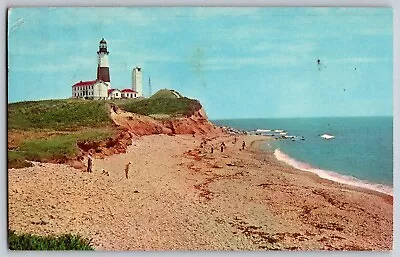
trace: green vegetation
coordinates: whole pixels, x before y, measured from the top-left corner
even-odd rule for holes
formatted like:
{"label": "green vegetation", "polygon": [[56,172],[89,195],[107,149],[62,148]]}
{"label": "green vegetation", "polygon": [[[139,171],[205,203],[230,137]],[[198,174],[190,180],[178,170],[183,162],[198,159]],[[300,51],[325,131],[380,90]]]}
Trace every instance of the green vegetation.
{"label": "green vegetation", "polygon": [[113,103],[130,112],[161,118],[188,117],[201,108],[200,103],[196,100],[183,97],[177,92],[172,90],[161,90],[148,99],[141,98],[135,99],[123,99],[107,101],[96,101],[73,99],[19,102],[8,104],[8,131],[9,137],[8,162],[9,168],[18,168],[32,166],[25,160],[34,161],[65,160],[76,156],[79,152],[77,143],[83,141],[100,141],[113,136],[116,130],[108,113],[108,103]]}
{"label": "green vegetation", "polygon": [[151,96],[150,99],[168,98],[176,99],[178,98],[182,98],[183,96],[178,92],[174,90],[165,89],[161,89]]}
{"label": "green vegetation", "polygon": [[77,142],[86,140],[91,141],[99,141],[107,138],[113,135],[113,131],[109,129],[94,129],[90,130],[77,132],[72,132],[68,134],[58,135],[46,138],[32,139],[25,140],[19,145],[18,150],[8,150],[8,163],[10,167],[23,167],[30,166],[23,160],[40,161],[54,159],[61,159],[75,156],[79,153],[77,145]]}
{"label": "green vegetation", "polygon": [[171,117],[180,117],[184,116],[188,117],[201,108],[201,104],[196,100],[191,99],[184,97],[182,98],[154,98],[144,99],[141,101],[131,101],[118,104],[120,107],[127,111],[137,113],[143,115],[152,115],[163,114],[168,115]]}
{"label": "green vegetation", "polygon": [[134,98],[132,99],[116,99],[108,100],[111,102],[117,105],[117,106],[122,105],[128,103],[141,101],[147,99],[145,98]]}
{"label": "green vegetation", "polygon": [[66,130],[77,130],[82,127],[100,127],[113,124],[108,115],[105,101],[66,100],[48,100],[44,101],[35,101],[12,103],[8,105],[8,129],[24,129],[22,130],[39,129]]}
{"label": "green vegetation", "polygon": [[82,237],[78,235],[65,234],[58,236],[42,236],[27,234],[23,234],[17,235],[14,231],[10,230],[8,232],[8,244],[10,250],[94,250],[91,244],[91,240]]}
{"label": "green vegetation", "polygon": [[[18,137],[19,131],[29,131],[33,138],[23,138],[14,149],[8,151],[8,166],[16,168],[31,166],[24,160],[37,161],[42,161],[56,159],[63,159],[76,156],[79,152],[77,146],[77,142],[87,140],[99,141],[107,138],[113,135],[114,131],[111,127],[112,123],[107,111],[106,101],[92,101],[72,99],[66,100],[56,100],[34,101],[12,103],[8,105],[8,127],[9,131],[14,137]],[[43,136],[43,130],[50,134],[49,136]],[[35,137],[34,134],[41,135]]]}
{"label": "green vegetation", "polygon": [[24,160],[26,159],[23,152],[16,151],[12,150],[8,150],[8,166],[11,168],[20,168],[33,166],[28,162]]}

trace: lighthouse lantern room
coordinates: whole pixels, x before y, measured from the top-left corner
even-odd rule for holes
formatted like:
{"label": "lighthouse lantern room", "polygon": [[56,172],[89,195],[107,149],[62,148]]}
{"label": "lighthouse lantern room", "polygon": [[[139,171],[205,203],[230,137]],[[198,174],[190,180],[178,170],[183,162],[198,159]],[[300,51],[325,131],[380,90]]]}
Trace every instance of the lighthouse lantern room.
{"label": "lighthouse lantern room", "polygon": [[98,59],[97,77],[97,81],[98,80],[104,81],[107,84],[109,89],[111,88],[110,80],[109,67],[108,57],[109,53],[107,49],[107,43],[103,37],[102,39],[99,43],[99,51],[97,51]]}

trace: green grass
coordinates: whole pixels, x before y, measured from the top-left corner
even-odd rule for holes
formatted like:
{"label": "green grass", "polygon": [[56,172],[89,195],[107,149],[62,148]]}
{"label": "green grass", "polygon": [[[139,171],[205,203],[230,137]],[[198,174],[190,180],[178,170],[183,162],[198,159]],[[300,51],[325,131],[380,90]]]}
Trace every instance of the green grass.
{"label": "green grass", "polygon": [[11,168],[18,168],[31,167],[32,165],[28,162],[24,159],[26,159],[24,153],[17,151],[12,151],[8,150],[8,166]]}
{"label": "green grass", "polygon": [[144,100],[146,100],[146,98],[133,98],[131,99],[114,99],[108,100],[112,103],[116,104],[117,106],[122,105],[128,103],[134,102],[138,102]]}
{"label": "green grass", "polygon": [[179,97],[183,97],[180,93],[174,90],[164,89],[162,89],[158,91],[150,97],[151,99],[168,98],[177,99],[178,97],[172,92],[175,92]]}
{"label": "green grass", "polygon": [[137,113],[143,115],[151,115],[164,114],[173,117],[191,116],[193,113],[201,108],[201,104],[196,100],[190,99],[185,97],[183,98],[154,98],[144,99],[140,101],[132,101],[122,102],[118,104],[121,108],[127,111]]}
{"label": "green grass", "polygon": [[[8,104],[8,132],[18,136],[18,131],[29,131],[30,138],[19,141],[17,147],[8,150],[8,162],[9,168],[18,168],[30,166],[26,161],[37,161],[64,160],[76,157],[79,152],[77,143],[81,141],[101,141],[113,135],[116,131],[112,126],[112,122],[108,114],[107,103],[114,103],[127,111],[145,115],[159,115],[164,118],[186,117],[190,116],[201,107],[200,103],[196,100],[183,97],[178,98],[168,90],[161,90],[153,97],[149,99],[139,99],[104,101],[97,101],[70,99],[58,100],[32,101],[21,102]],[[55,133],[50,136],[44,135],[48,132]]]}
{"label": "green grass", "polygon": [[14,231],[10,230],[8,232],[8,244],[10,250],[95,250],[91,244],[91,240],[82,237],[78,235],[65,234],[58,236],[42,236],[27,234],[16,234]]}
{"label": "green grass", "polygon": [[94,130],[75,132],[70,134],[58,135],[46,138],[24,140],[19,146],[18,150],[8,150],[8,163],[9,167],[19,168],[28,166],[24,160],[37,161],[41,161],[53,159],[59,159],[75,157],[79,152],[77,145],[77,142],[86,140],[89,141],[101,141],[113,135],[113,131],[109,129],[92,129]]}
{"label": "green grass", "polygon": [[47,100],[43,101],[33,101],[13,103],[8,105],[8,129],[21,129],[25,130],[38,129],[67,130],[77,130],[82,127],[100,127],[113,124],[110,118],[109,118],[105,101],[65,100]]}

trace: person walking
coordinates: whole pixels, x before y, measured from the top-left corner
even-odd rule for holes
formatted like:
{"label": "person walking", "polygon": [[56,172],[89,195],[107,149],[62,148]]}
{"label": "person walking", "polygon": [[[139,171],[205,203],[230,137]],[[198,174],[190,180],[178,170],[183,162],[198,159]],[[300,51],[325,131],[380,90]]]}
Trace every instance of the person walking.
{"label": "person walking", "polygon": [[243,151],[246,145],[245,141],[243,141],[242,145],[242,149]]}
{"label": "person walking", "polygon": [[128,178],[129,169],[131,162],[131,161],[130,161],[126,164],[125,169],[125,174],[127,180]]}
{"label": "person walking", "polygon": [[88,159],[87,172],[91,173],[92,171],[93,165],[93,161],[92,156],[90,150],[88,154]]}
{"label": "person walking", "polygon": [[214,149],[213,145],[211,145],[211,153],[213,153]]}

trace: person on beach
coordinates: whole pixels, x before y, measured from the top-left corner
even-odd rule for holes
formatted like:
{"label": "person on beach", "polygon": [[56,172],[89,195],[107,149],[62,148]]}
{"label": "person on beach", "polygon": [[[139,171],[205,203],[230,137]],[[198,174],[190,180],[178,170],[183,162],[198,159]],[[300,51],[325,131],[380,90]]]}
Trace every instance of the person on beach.
{"label": "person on beach", "polygon": [[221,144],[221,152],[223,152],[225,147],[226,147],[225,143],[223,141]]}
{"label": "person on beach", "polygon": [[245,141],[243,141],[242,145],[242,149],[243,151],[246,145]]}
{"label": "person on beach", "polygon": [[87,159],[88,158],[87,172],[91,173],[92,171],[93,161],[91,152],[89,151]]}
{"label": "person on beach", "polygon": [[213,153],[214,149],[213,145],[211,145],[211,153]]}
{"label": "person on beach", "polygon": [[236,144],[237,140],[237,136],[236,138],[235,136],[233,144]]}
{"label": "person on beach", "polygon": [[130,161],[126,164],[125,169],[125,174],[127,180],[128,178],[129,169],[131,162],[131,161]]}

